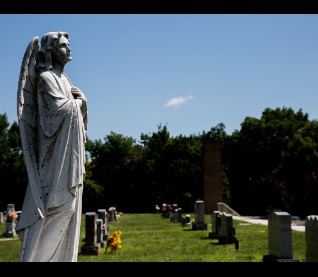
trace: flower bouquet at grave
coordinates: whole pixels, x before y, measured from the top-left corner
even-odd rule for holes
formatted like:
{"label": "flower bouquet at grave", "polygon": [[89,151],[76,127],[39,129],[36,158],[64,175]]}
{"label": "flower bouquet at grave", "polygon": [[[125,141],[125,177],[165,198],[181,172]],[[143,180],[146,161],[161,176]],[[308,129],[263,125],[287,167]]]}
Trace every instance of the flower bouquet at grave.
{"label": "flower bouquet at grave", "polygon": [[110,248],[110,253],[114,253],[117,250],[121,248],[121,240],[120,235],[121,237],[121,231],[116,231],[112,234],[108,235],[106,248],[105,250],[105,254],[108,248]]}
{"label": "flower bouquet at grave", "polygon": [[10,211],[7,213],[6,220],[8,222],[13,222],[18,219],[18,214],[15,212]]}
{"label": "flower bouquet at grave", "polygon": [[218,217],[222,217],[226,215],[226,212],[220,212],[218,215]]}

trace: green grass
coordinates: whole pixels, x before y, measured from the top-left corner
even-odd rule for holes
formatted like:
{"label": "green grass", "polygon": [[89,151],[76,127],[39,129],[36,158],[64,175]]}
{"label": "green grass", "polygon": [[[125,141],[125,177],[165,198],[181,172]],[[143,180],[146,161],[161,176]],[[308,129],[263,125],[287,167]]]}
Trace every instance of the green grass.
{"label": "green grass", "polygon": [[[234,244],[219,244],[218,240],[208,239],[208,233],[212,232],[211,221],[211,215],[205,215],[205,221],[208,225],[208,230],[192,230],[191,226],[184,227],[179,223],[174,223],[166,218],[162,218],[160,214],[123,214],[115,223],[109,224],[109,234],[119,229],[121,233],[122,248],[111,254],[108,248],[107,252],[103,246],[98,256],[86,256],[81,254],[81,248],[85,243],[85,214],[82,218],[81,235],[79,249],[78,262],[262,262],[263,256],[268,254],[268,239],[267,226],[259,224],[250,224],[246,222],[235,220],[233,222],[233,226],[236,230],[236,236],[239,242],[239,248],[237,251]],[[7,240],[3,237],[0,237],[0,262],[18,262],[19,252],[21,244],[20,240],[16,237],[12,240]],[[292,230],[293,250],[293,258],[302,262],[305,261],[305,233]],[[5,224],[0,222],[0,236],[5,232]],[[191,214],[191,220],[195,215]]]}

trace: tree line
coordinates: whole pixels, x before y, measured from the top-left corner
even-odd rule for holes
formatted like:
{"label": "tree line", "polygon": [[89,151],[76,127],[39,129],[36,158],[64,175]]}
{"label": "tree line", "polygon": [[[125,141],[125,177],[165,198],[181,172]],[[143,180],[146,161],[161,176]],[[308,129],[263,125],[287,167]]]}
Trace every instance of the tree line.
{"label": "tree line", "polygon": [[[290,108],[283,107],[274,109],[266,108],[260,118],[246,117],[242,123],[240,130],[236,130],[231,134],[226,133],[224,124],[220,123],[209,130],[196,135],[171,137],[166,125],[159,124],[156,132],[147,134],[141,133],[139,143],[134,138],[111,132],[102,139],[95,140],[87,139],[86,152],[87,156],[83,198],[83,212],[116,206],[118,210],[128,213],[141,213],[154,212],[155,205],[164,203],[177,204],[186,212],[192,212],[196,200],[203,199],[202,154],[202,147],[205,140],[219,140],[222,146],[222,181],[224,202],[243,215],[256,215],[265,216],[272,211],[285,211],[303,218],[312,214],[318,214],[318,143],[318,120],[309,120],[308,115],[301,110],[295,111]],[[21,209],[28,179],[21,146],[18,124],[14,122],[10,126],[5,113],[0,118],[0,211],[5,210],[8,203],[14,203],[17,209]]]}

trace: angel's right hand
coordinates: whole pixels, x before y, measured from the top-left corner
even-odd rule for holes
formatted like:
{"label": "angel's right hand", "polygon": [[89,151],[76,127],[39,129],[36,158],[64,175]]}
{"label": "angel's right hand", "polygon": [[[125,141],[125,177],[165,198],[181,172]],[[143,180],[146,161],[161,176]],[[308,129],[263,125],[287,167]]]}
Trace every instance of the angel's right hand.
{"label": "angel's right hand", "polygon": [[76,87],[72,87],[71,89],[71,93],[72,93],[75,99],[81,99],[84,101],[82,102],[87,102],[87,100],[85,96],[81,91],[81,90]]}

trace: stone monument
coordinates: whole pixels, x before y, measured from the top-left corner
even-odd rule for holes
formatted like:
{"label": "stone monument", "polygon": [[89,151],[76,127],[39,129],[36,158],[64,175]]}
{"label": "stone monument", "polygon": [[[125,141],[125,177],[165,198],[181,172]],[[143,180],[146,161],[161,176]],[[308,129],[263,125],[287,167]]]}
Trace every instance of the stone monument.
{"label": "stone monument", "polygon": [[22,146],[28,177],[28,183],[20,217],[16,227],[17,233],[22,241],[19,262],[77,262],[82,208],[82,197],[86,158],[85,151],[87,124],[87,99],[81,90],[74,85],[64,71],[65,65],[72,60],[69,33],[57,31],[44,34],[39,42],[39,37],[34,37],[29,43],[24,54],[20,71],[17,95],[17,114]]}

